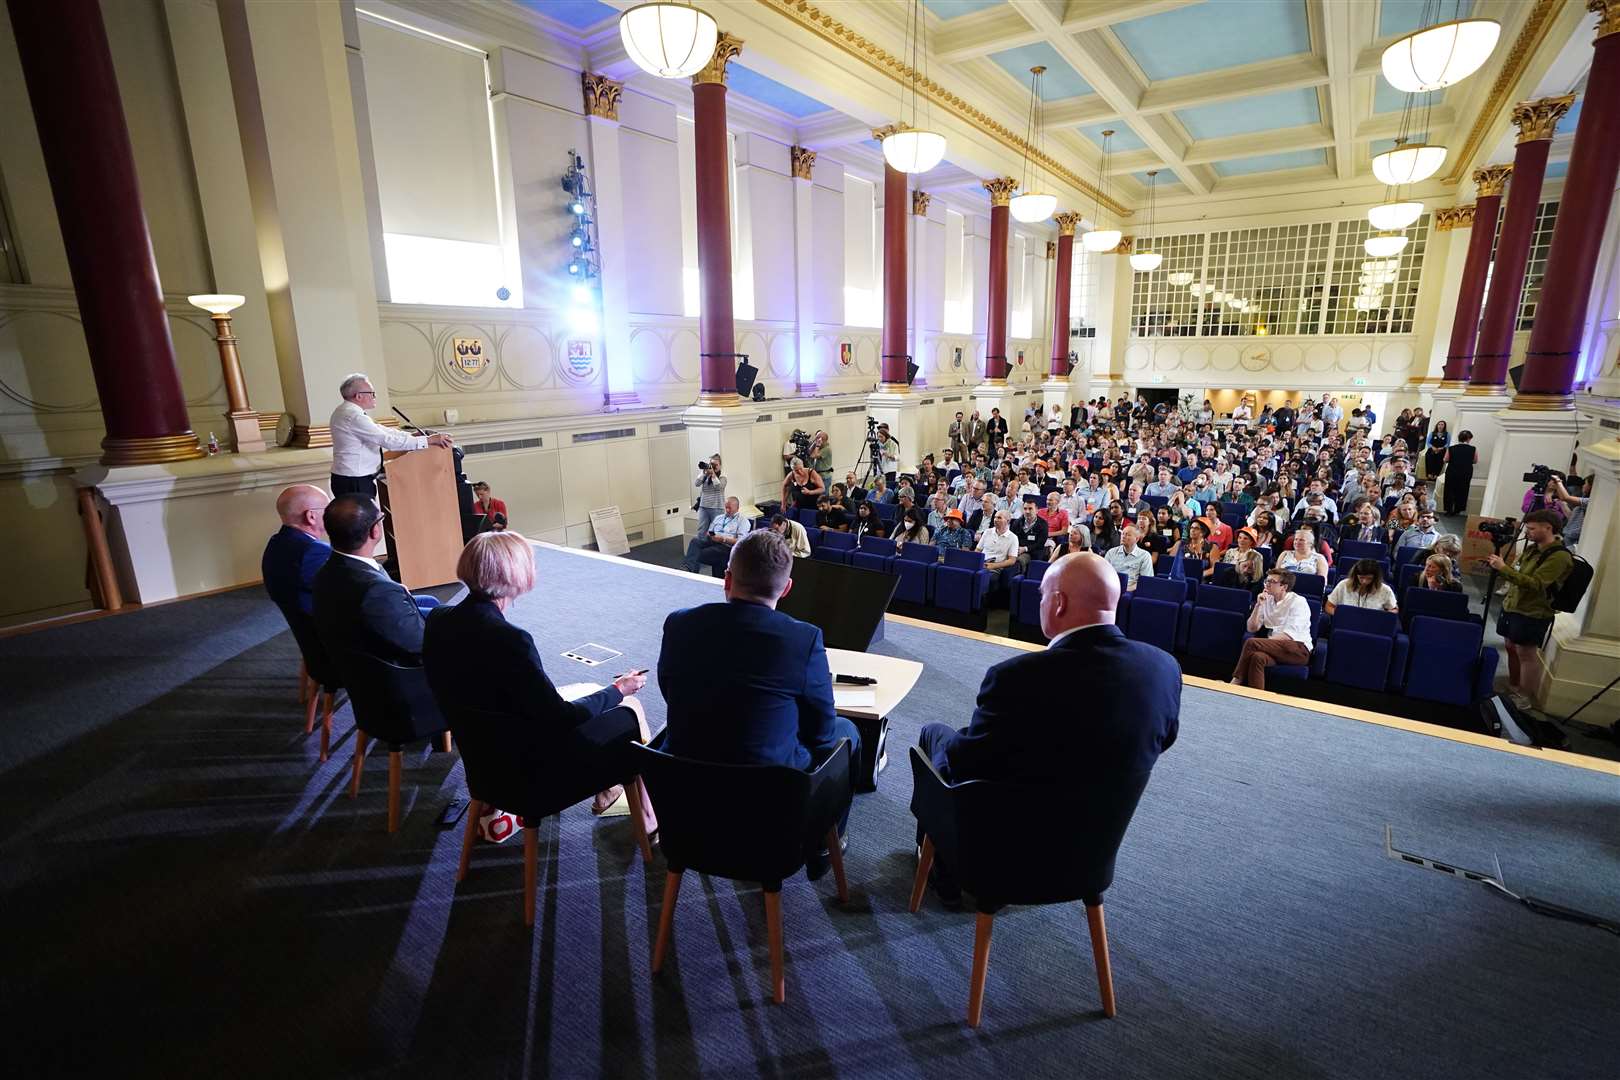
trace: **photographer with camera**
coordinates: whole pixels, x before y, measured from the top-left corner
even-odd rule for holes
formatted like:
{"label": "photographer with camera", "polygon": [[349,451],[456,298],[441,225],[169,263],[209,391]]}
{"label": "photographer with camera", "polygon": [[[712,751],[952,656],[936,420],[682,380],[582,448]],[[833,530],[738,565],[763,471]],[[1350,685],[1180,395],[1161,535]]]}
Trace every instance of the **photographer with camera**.
{"label": "photographer with camera", "polygon": [[1562,534],[1566,544],[1577,549],[1589,499],[1581,494],[1590,488],[1580,477],[1560,478],[1554,474],[1548,485],[1548,496],[1567,507],[1567,515]]}
{"label": "photographer with camera", "polygon": [[1562,520],[1549,510],[1534,510],[1523,516],[1525,546],[1512,567],[1498,552],[1487,557],[1488,565],[1510,584],[1496,628],[1508,645],[1509,677],[1509,696],[1520,708],[1529,708],[1542,681],[1543,667],[1539,653],[1556,613],[1551,594],[1571,573],[1575,564],[1561,537]]}
{"label": "photographer with camera", "polygon": [[727,478],[722,475],[722,464],[720,454],[715,454],[707,461],[697,462],[700,473],[693,486],[700,491],[695,507],[698,515],[696,536],[701,539],[707,536],[712,521],[725,510]]}
{"label": "photographer with camera", "polygon": [[875,430],[875,448],[880,460],[880,471],[890,488],[896,487],[900,450],[899,441],[893,437],[887,423],[878,423]]}

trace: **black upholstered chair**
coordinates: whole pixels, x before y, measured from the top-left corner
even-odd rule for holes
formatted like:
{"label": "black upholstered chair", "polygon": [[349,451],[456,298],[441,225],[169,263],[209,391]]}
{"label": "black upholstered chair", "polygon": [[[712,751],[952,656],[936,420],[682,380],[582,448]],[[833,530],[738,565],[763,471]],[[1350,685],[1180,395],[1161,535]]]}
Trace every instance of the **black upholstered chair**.
{"label": "black upholstered chair", "polygon": [[576,804],[619,782],[625,783],[632,829],[644,863],[651,863],[651,845],[637,807],[641,797],[639,777],[623,777],[582,766],[587,754],[599,755],[599,747],[581,747],[579,754],[569,754],[568,735],[543,734],[531,723],[515,715],[470,708],[451,702],[444,703],[458,743],[470,799],[456,881],[465,879],[477,833],[478,819],[487,806],[518,814],[524,830],[524,923],[533,926],[536,899],[538,827],[543,819]]}
{"label": "black upholstered chair", "polygon": [[926,891],[929,872],[936,857],[951,872],[977,916],[968,1012],[969,1027],[980,1024],[993,920],[998,910],[1010,905],[1042,905],[1082,901],[1086,908],[1104,1015],[1111,1018],[1116,1013],[1103,910],[1103,894],[1112,884],[1116,855],[1150,774],[1123,775],[1109,782],[1033,787],[982,780],[948,785],[918,747],[911,748],[914,789],[911,805],[925,836],[908,909],[916,913]]}
{"label": "black upholstered chair", "polygon": [[659,815],[661,846],[669,865],[652,965],[654,975],[661,971],[669,943],[682,874],[688,870],[735,880],[760,882],[765,894],[773,1000],[780,1005],[785,1000],[780,892],[783,882],[805,866],[806,849],[827,845],[841,903],[849,896],[836,824],[853,797],[849,739],[841,739],[827,759],[810,773],[784,766],[746,766],[715,764],[674,757],[652,747],[636,746],[642,776]]}
{"label": "black upholstered chair", "polygon": [[319,638],[312,617],[296,609],[280,608],[300,650],[302,661],[300,673],[300,704],[305,706],[305,735],[313,732],[317,710],[321,713],[320,761],[325,762],[329,756],[331,723],[337,693],[345,687],[338,667],[329,657]]}
{"label": "black upholstered chair", "polygon": [[442,749],[450,750],[449,724],[437,706],[422,668],[402,666],[361,652],[344,652],[339,663],[356,719],[355,748],[349,798],[358,795],[368,741],[376,739],[389,747],[388,832],[393,833],[399,828],[403,746],[442,735]]}

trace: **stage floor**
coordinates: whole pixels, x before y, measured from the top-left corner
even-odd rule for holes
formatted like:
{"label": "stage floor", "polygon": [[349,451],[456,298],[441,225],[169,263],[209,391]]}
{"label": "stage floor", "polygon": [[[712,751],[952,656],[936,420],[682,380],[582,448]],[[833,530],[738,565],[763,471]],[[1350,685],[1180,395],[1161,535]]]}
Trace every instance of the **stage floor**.
{"label": "stage floor", "polygon": [[[656,982],[647,971],[664,867],[639,863],[624,818],[598,822],[579,806],[543,826],[539,912],[534,933],[520,923],[521,848],[481,846],[462,886],[453,881],[460,831],[436,826],[442,805],[465,790],[453,755],[413,754],[406,772],[405,825],[393,838],[384,833],[385,762],[372,760],[358,803],[343,797],[352,746],[349,710],[338,713],[333,759],[318,765],[295,699],[296,647],[260,590],[244,590],[0,640],[9,721],[0,730],[0,896],[13,925],[0,954],[11,1073],[435,1074],[592,1076],[713,1075],[1244,1077],[1614,1076],[1620,1073],[1620,937],[1531,914],[1481,887],[1387,858],[1383,841],[1465,868],[1501,868],[1511,888],[1613,918],[1620,915],[1620,775],[1614,764],[1472,743],[1407,722],[1332,715],[1268,697],[1187,685],[1179,743],[1162,758],[1126,840],[1107,905],[1119,1018],[1102,1020],[1081,908],[1013,909],[997,921],[982,1029],[964,1028],[973,916],[905,908],[914,862],[906,750],[924,721],[967,722],[983,670],[1020,646],[891,619],[879,651],[924,662],[924,678],[891,719],[890,767],[852,811],[847,907],[831,900],[831,879],[784,888],[787,1006],[769,1003],[763,908],[757,887],[696,878],[682,891],[671,964]],[[605,557],[539,548],[540,585],[514,607],[557,684],[655,665],[664,614],[721,596],[716,582]],[[1085,722],[1086,673],[1078,670],[1053,703]],[[560,656],[589,641],[624,653],[596,670]],[[647,712],[661,726],[664,702],[649,685]]]}

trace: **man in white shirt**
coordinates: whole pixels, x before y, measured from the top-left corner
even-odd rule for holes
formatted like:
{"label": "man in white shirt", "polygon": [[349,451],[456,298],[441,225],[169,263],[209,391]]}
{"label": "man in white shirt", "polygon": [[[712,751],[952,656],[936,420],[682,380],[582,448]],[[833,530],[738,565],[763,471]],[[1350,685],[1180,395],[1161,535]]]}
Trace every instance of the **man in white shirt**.
{"label": "man in white shirt", "polygon": [[1118,572],[1127,574],[1127,591],[1134,591],[1141,576],[1154,577],[1152,556],[1144,549],[1138,547],[1140,532],[1136,525],[1127,525],[1121,535],[1121,545],[1108,550],[1105,555],[1106,560]]}
{"label": "man in white shirt", "polygon": [[376,405],[376,393],[368,377],[361,372],[346,377],[340,386],[341,404],[334,410],[329,421],[333,453],[331,495],[358,494],[374,499],[377,494],[375,475],[381,463],[381,450],[403,451],[418,450],[433,446],[449,448],[455,444],[449,435],[440,433],[429,436],[416,436],[382,427],[365,414]]}
{"label": "man in white shirt", "polygon": [[706,532],[694,538],[689,544],[682,568],[691,573],[701,573],[701,566],[709,566],[717,577],[722,576],[730,557],[732,547],[749,532],[748,521],[740,514],[740,502],[736,496],[725,498],[722,513],[710,521]]}
{"label": "man in white shirt", "polygon": [[1309,664],[1312,649],[1311,615],[1309,604],[1303,597],[1292,591],[1295,575],[1286,570],[1273,570],[1266,575],[1262,592],[1249,616],[1247,629],[1258,635],[1245,641],[1231,683],[1265,690],[1265,669],[1274,664],[1297,665]]}
{"label": "man in white shirt", "polygon": [[985,568],[997,574],[1003,585],[1009,584],[1012,573],[1018,566],[1019,541],[1009,528],[1010,516],[1004,511],[999,511],[995,514],[993,527],[986,530],[979,540],[977,550],[985,555]]}

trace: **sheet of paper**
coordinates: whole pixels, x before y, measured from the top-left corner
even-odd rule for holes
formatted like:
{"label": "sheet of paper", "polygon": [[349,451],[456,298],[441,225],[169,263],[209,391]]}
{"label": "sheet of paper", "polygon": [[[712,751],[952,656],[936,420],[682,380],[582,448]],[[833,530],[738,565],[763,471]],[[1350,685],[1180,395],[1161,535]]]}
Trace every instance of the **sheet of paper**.
{"label": "sheet of paper", "polygon": [[557,688],[559,694],[565,701],[574,701],[603,689],[602,684],[587,682],[567,683]]}
{"label": "sheet of paper", "polygon": [[876,693],[873,689],[862,687],[847,687],[835,686],[835,708],[855,709],[860,708],[871,709],[876,707]]}

